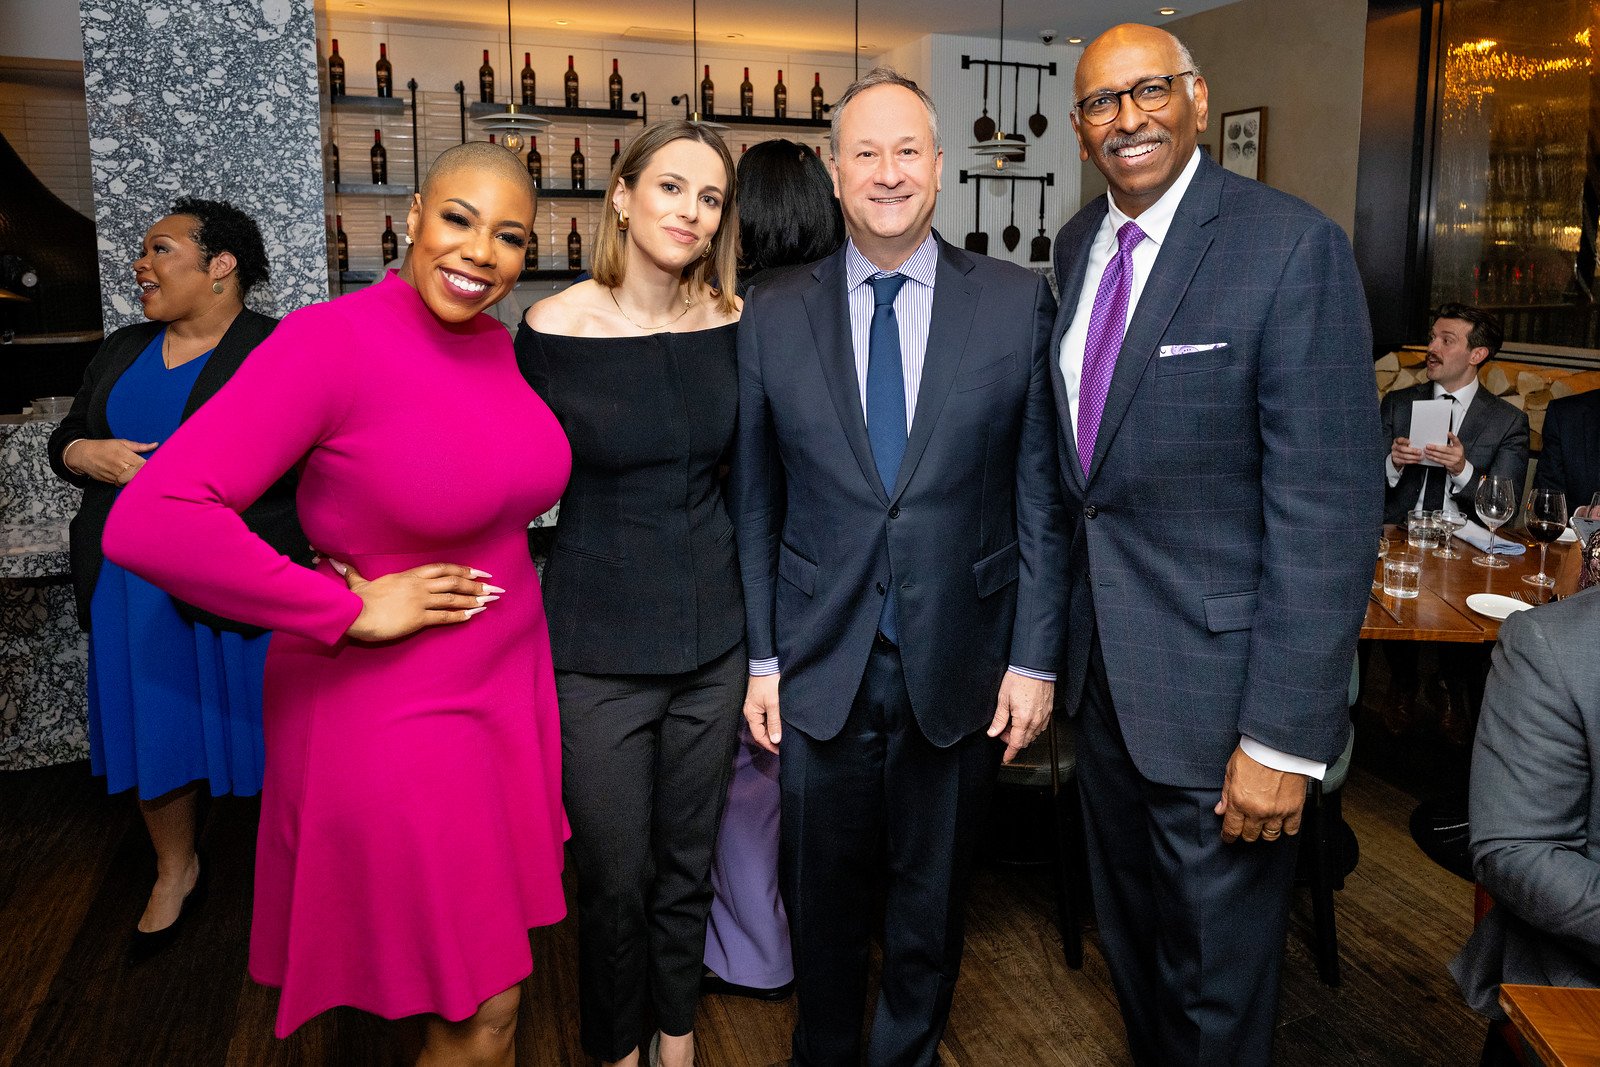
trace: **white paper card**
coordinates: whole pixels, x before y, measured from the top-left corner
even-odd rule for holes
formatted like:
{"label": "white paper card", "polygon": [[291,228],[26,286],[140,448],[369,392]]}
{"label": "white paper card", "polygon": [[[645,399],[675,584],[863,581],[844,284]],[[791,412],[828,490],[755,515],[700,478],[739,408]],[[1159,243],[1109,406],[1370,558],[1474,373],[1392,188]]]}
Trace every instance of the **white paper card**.
{"label": "white paper card", "polygon": [[[1410,447],[1421,449],[1428,445],[1445,446],[1448,442],[1452,402],[1447,399],[1413,401],[1409,436]],[[1424,457],[1420,462],[1424,465],[1435,467],[1442,466],[1437,461]]]}

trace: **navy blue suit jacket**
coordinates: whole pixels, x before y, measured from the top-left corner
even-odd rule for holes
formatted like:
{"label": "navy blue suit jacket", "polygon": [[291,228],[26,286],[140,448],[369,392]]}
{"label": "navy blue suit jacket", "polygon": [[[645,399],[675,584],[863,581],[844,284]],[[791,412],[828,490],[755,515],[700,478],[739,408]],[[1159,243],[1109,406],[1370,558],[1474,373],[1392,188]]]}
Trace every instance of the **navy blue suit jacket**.
{"label": "navy blue suit jacket", "polygon": [[753,287],[745,303],[739,331],[740,417],[729,494],[745,593],[748,655],[781,660],[780,709],[785,724],[821,741],[837,736],[847,718],[870,651],[888,581],[897,582],[901,655],[913,711],[924,734],[942,748],[989,724],[1006,664],[1055,671],[1061,647],[1063,543],[1047,352],[1055,305],[1045,280],[1018,267],[952,247],[941,240],[927,352],[907,448],[895,486],[882,486],[869,443],[855,367],[846,290],[845,251]]}
{"label": "navy blue suit jacket", "polygon": [[1548,405],[1543,426],[1543,448],[1535,472],[1535,484],[1542,488],[1560,489],[1564,492],[1569,511],[1588,504],[1595,493],[1600,491],[1600,389],[1554,400]]}
{"label": "navy blue suit jacket", "polygon": [[[1220,788],[1229,756],[1243,734],[1283,752],[1332,763],[1348,738],[1347,684],[1376,554],[1383,493],[1378,411],[1368,314],[1348,239],[1328,218],[1295,198],[1230,173],[1203,158],[1155,260],[1120,351],[1087,479],[1080,466],[1058,355],[1085,280],[1088,251],[1108,208],[1103,196],[1082,209],[1059,233],[1055,252],[1061,307],[1051,347],[1069,538],[1069,640],[1062,699],[1077,708],[1089,662],[1090,628],[1096,627],[1118,717],[1131,757],[1146,779],[1183,788]],[[1162,346],[1219,345],[1212,350],[1162,356]]]}

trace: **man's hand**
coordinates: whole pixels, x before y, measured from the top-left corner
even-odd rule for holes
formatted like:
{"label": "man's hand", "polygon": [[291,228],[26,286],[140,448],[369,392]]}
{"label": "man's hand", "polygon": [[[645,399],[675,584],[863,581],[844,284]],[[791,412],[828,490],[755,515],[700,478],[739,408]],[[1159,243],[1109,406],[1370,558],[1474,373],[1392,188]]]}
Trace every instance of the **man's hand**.
{"label": "man's hand", "polygon": [[1306,791],[1306,776],[1272,769],[1254,760],[1239,747],[1229,759],[1221,799],[1213,811],[1224,818],[1220,837],[1229,844],[1241,838],[1247,842],[1277,840],[1283,833],[1292,836],[1298,833]]}
{"label": "man's hand", "polygon": [[1428,445],[1422,450],[1422,454],[1441,465],[1453,477],[1460,474],[1466,464],[1464,448],[1458,436],[1453,432],[1448,434],[1446,445]]}
{"label": "man's hand", "polygon": [[1390,458],[1396,469],[1402,469],[1409,464],[1418,463],[1423,459],[1423,450],[1411,447],[1409,437],[1398,437],[1392,442]]}
{"label": "man's hand", "polygon": [[749,677],[743,710],[750,733],[760,747],[773,754],[777,754],[782,732],[779,710],[779,673],[768,675],[753,675]]}
{"label": "man's hand", "polygon": [[987,733],[989,737],[1001,737],[1007,743],[1002,762],[1009,764],[1046,728],[1051,717],[1055,683],[1030,678],[1008,670],[1004,676],[998,695],[996,712]]}

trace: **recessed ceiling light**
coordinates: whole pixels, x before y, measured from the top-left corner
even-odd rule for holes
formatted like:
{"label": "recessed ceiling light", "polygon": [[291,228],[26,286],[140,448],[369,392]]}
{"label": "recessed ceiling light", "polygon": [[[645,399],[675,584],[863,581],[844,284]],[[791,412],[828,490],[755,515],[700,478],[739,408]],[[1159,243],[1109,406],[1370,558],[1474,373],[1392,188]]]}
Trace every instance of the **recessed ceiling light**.
{"label": "recessed ceiling light", "polygon": [[859,45],[858,48],[861,51],[869,51],[876,47],[875,45],[868,43]]}
{"label": "recessed ceiling light", "polygon": [[1178,13],[1178,9],[1170,7],[1163,7],[1158,9],[1156,13],[1163,16],[1171,16]]}
{"label": "recessed ceiling light", "polygon": [[369,6],[364,0],[351,0],[349,6],[353,8],[365,8]]}
{"label": "recessed ceiling light", "polygon": [[727,33],[723,35],[725,39],[732,40],[741,39],[744,35],[741,33]]}
{"label": "recessed ceiling light", "polygon": [[561,26],[565,26],[570,24],[570,20],[566,19],[554,19],[552,21],[554,25]]}
{"label": "recessed ceiling light", "polygon": [[1069,44],[1080,44],[1083,42],[1083,38],[1079,36],[1074,36],[1066,38]]}

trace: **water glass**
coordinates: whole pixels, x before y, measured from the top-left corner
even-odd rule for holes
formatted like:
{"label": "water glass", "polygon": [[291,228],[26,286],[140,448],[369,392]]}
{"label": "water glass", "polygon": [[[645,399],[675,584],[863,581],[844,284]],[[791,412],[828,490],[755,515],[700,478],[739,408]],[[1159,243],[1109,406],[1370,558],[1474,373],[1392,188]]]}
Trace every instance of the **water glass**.
{"label": "water glass", "polygon": [[1422,553],[1418,548],[1391,549],[1383,561],[1383,593],[1401,599],[1414,599],[1419,596]]}
{"label": "water glass", "polygon": [[1433,513],[1434,523],[1439,533],[1440,546],[1433,554],[1436,558],[1449,559],[1461,558],[1461,554],[1453,546],[1455,532],[1463,528],[1467,521],[1466,516],[1458,511],[1439,509]]}
{"label": "water glass", "polygon": [[1414,512],[1407,516],[1407,545],[1423,550],[1436,548],[1439,544],[1439,531],[1430,512]]}

